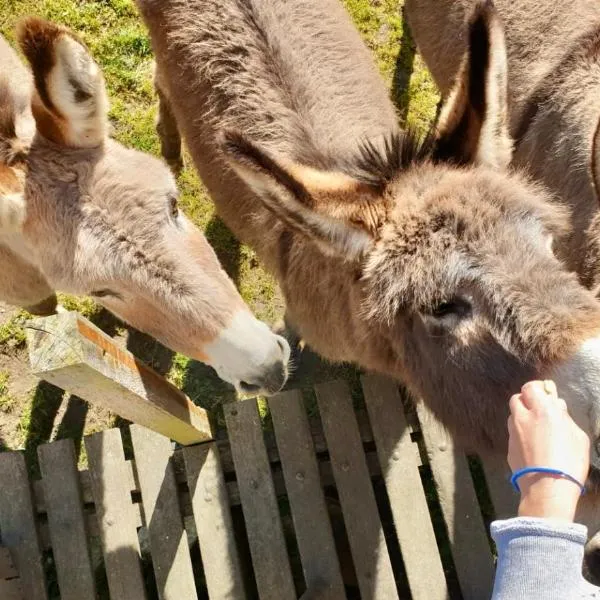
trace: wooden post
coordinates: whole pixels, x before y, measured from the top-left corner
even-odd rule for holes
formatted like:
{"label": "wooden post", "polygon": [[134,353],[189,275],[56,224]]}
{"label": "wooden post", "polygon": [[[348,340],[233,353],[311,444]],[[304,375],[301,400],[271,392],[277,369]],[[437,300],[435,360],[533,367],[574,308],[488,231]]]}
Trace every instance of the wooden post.
{"label": "wooden post", "polygon": [[194,405],[186,395],[126,350],[120,347],[108,336],[77,313],[72,312],[33,320],[27,326],[27,335],[31,365],[34,373],[41,378],[90,402],[99,404],[122,417],[166,436],[184,445],[188,445],[209,440],[213,437],[206,411]]}

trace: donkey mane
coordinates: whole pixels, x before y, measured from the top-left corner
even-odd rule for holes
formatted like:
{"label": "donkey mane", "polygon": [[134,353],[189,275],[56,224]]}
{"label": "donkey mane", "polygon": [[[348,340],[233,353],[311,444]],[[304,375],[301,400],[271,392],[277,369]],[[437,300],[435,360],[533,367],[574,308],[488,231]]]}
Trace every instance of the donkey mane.
{"label": "donkey mane", "polygon": [[408,128],[403,131],[394,131],[385,136],[382,143],[377,143],[371,139],[362,141],[355,157],[347,162],[343,167],[344,172],[354,177],[361,182],[379,189],[383,188],[401,172],[412,166],[431,160],[434,152],[436,139],[435,128],[432,128],[424,135],[414,128]]}

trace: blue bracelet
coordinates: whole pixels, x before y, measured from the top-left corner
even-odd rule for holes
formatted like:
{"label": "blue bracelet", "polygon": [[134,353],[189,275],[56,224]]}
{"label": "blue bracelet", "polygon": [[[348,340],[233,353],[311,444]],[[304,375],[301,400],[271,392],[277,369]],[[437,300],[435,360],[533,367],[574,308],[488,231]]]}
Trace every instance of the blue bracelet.
{"label": "blue bracelet", "polygon": [[518,479],[523,476],[530,473],[542,473],[556,475],[575,483],[581,490],[581,495],[585,494],[585,486],[572,476],[558,469],[546,467],[528,467],[519,470],[514,473],[511,478],[510,481],[516,491],[520,493],[520,488],[518,484]]}

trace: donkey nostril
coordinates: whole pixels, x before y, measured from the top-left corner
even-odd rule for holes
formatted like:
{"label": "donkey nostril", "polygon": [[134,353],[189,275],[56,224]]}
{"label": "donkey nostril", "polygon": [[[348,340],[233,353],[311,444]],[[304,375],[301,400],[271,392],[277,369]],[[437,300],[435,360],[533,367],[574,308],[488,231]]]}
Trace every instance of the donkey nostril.
{"label": "donkey nostril", "polygon": [[277,341],[277,343],[282,353],[286,354],[285,353],[286,350],[285,345],[282,339],[278,338]]}
{"label": "donkey nostril", "polygon": [[241,390],[245,393],[255,393],[261,390],[261,386],[253,384],[250,384],[244,381],[240,381],[240,386]]}

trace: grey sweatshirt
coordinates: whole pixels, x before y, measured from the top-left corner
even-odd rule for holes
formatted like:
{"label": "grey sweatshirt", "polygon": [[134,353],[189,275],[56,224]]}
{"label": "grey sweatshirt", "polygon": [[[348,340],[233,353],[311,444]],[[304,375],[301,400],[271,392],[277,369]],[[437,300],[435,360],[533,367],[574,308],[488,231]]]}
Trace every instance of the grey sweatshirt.
{"label": "grey sweatshirt", "polygon": [[588,583],[581,574],[584,546],[587,539],[587,528],[578,524],[570,524],[538,518],[514,518],[509,520],[493,522],[491,526],[491,533],[498,549],[498,559],[492,600],[553,600],[600,599],[600,589]]}

